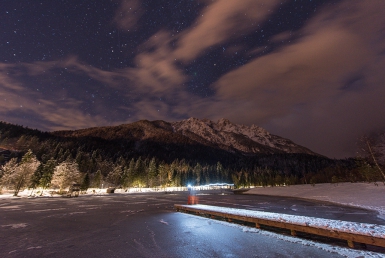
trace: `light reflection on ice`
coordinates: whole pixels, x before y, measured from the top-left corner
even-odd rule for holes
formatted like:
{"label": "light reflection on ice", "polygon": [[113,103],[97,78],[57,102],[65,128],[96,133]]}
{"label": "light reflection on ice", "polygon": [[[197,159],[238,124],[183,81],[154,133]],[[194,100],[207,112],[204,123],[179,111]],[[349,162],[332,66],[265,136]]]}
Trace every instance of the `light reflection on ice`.
{"label": "light reflection on ice", "polygon": [[[245,233],[252,233],[262,235],[269,237],[273,237],[284,241],[294,243],[305,246],[311,246],[332,253],[336,253],[344,257],[358,257],[379,258],[384,257],[384,254],[376,253],[368,251],[356,250],[349,248],[340,247],[322,243],[315,242],[310,240],[301,239],[296,237],[282,235],[276,233],[249,227],[237,224],[216,220],[211,220],[207,218],[199,217],[190,214],[182,213],[185,216],[196,218],[194,220],[190,219],[182,220],[185,222],[184,226],[190,225],[190,229],[193,228],[197,228],[201,229],[201,227],[205,228],[210,231],[210,227],[207,225],[211,225],[211,223],[219,224],[230,227],[238,228]],[[199,219],[201,221],[207,221],[207,224],[205,223],[199,223]],[[206,224],[205,227],[201,225]]]}

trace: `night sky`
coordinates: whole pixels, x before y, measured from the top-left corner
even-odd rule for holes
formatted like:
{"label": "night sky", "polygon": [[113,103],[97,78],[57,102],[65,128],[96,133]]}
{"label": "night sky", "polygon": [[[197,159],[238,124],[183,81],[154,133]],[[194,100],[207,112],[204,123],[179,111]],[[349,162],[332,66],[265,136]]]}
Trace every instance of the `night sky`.
{"label": "night sky", "polygon": [[115,125],[134,122],[143,119],[154,120],[177,121],[191,117],[206,118],[216,121],[221,118],[226,118],[235,123],[260,126],[272,133],[292,140],[314,151],[332,158],[354,157],[358,137],[363,134],[385,129],[385,1],[381,0],[293,0],[289,1],[267,0],[81,0],[0,0],[0,120],[47,131]]}

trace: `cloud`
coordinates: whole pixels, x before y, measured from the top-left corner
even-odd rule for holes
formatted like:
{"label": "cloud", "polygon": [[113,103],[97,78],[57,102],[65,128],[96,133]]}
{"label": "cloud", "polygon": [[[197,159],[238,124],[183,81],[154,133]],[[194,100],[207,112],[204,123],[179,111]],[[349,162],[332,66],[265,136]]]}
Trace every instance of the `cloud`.
{"label": "cloud", "polygon": [[320,14],[313,18],[300,32],[302,36],[294,43],[281,48],[225,75],[214,84],[216,95],[210,104],[211,111],[200,110],[203,115],[211,116],[220,113],[234,121],[248,124],[252,121],[269,129],[277,134],[285,136],[323,154],[340,157],[354,155],[355,140],[361,133],[385,127],[383,96],[385,96],[385,77],[381,69],[385,63],[383,30],[385,22],[383,12],[385,4],[380,2],[345,1],[335,7],[323,9]]}
{"label": "cloud", "polygon": [[[18,83],[10,78],[9,73],[17,66],[8,64],[0,63],[0,79],[1,87],[5,90],[10,90],[14,91],[19,92],[23,90],[23,87]],[[4,92],[1,93],[3,93],[2,95],[4,96]]]}
{"label": "cloud", "polygon": [[141,8],[141,4],[139,0],[121,0],[120,5],[118,9],[115,14],[114,21],[119,28],[123,30],[129,30],[133,28],[137,25],[137,22],[141,16],[143,12]]}
{"label": "cloud", "polygon": [[142,91],[144,87],[148,93],[162,94],[166,91],[173,90],[180,87],[187,79],[186,75],[181,71],[181,67],[178,67],[175,61],[172,57],[172,50],[169,45],[171,36],[166,32],[160,31],[149,39],[144,46],[141,47],[142,53],[136,56],[135,60],[136,64],[136,68],[130,68],[126,69],[127,75],[140,89]]}
{"label": "cloud", "polygon": [[230,38],[240,37],[240,33],[247,32],[255,28],[257,24],[263,22],[265,18],[273,12],[275,7],[279,1],[275,0],[217,0],[206,8],[197,20],[197,25],[190,29],[184,32],[178,42],[178,46],[174,54],[175,58],[187,62],[195,58],[209,47],[224,42]]}
{"label": "cloud", "polygon": [[86,74],[90,77],[98,81],[106,83],[110,86],[117,86],[118,84],[117,77],[122,77],[122,73],[111,71],[107,71],[100,69],[94,67],[88,64],[82,62],[75,56],[70,56],[62,60],[54,61],[47,61],[45,62],[39,61],[31,63],[23,63],[18,67],[23,67],[27,69],[28,75],[33,76],[37,76],[47,74],[51,70],[58,68],[64,69],[70,72],[77,74]]}
{"label": "cloud", "polygon": [[56,130],[80,128],[108,124],[108,122],[102,115],[90,116],[87,112],[83,112],[81,108],[82,100],[76,98],[76,96],[67,96],[64,98],[58,98],[57,92],[51,92],[50,96],[40,92],[35,88],[43,85],[33,87],[28,83],[18,80],[19,75],[26,72],[33,76],[43,74],[52,75],[51,69],[58,66],[51,66],[61,62],[49,63],[38,62],[34,64],[17,64],[19,65],[0,64],[0,117],[7,117],[9,122],[25,125],[28,119],[28,126],[35,128],[39,128],[43,130]]}
{"label": "cloud", "polygon": [[[341,30],[330,29],[322,31],[304,38],[298,43],[266,56],[259,58],[240,68],[223,76],[215,85],[218,99],[252,100],[258,108],[270,107],[278,113],[267,113],[257,119],[267,118],[290,111],[289,106],[317,98],[330,97],[339,87],[339,79],[345,77],[361,68],[363,63],[368,57],[368,53],[363,49],[364,45],[351,34]],[[279,105],[272,105],[272,103],[279,103]]]}
{"label": "cloud", "polygon": [[[107,71],[99,69],[81,62],[75,55],[62,60],[46,62],[20,63],[16,65],[0,64],[0,115],[8,118],[8,122],[27,124],[31,127],[49,130],[75,129],[112,124],[120,124],[143,119],[158,119],[171,120],[168,118],[186,116],[188,109],[188,101],[194,101],[197,97],[191,96],[181,86],[187,79],[170,57],[171,51],[167,43],[168,34],[164,32],[159,32],[150,39],[142,48],[142,53],[135,58],[136,67]],[[87,95],[95,95],[96,91],[100,97],[96,100],[87,100]],[[79,84],[76,76],[89,83]],[[116,92],[112,98],[108,97],[112,92]],[[45,92],[35,88],[46,88]],[[62,78],[63,71],[67,76]],[[25,80],[20,80],[24,77],[29,77]]]}
{"label": "cloud", "polygon": [[[190,116],[194,112],[191,107],[196,106],[208,107],[206,101],[188,92],[184,85],[189,79],[184,72],[184,66],[188,65],[190,61],[211,46],[225,41],[231,38],[240,37],[239,33],[247,32],[255,28],[249,25],[255,22],[255,26],[273,12],[273,8],[279,1],[262,1],[248,0],[240,2],[233,0],[220,0],[208,5],[196,22],[197,25],[183,32],[175,41],[170,33],[162,30],[155,34],[144,44],[139,49],[140,53],[135,58],[136,68],[126,68],[124,72],[133,87],[130,92],[141,96],[140,101],[127,108],[128,112],[133,113],[135,118],[140,118],[144,117],[157,119],[164,118],[169,120],[175,118]],[[179,64],[181,60],[186,62],[183,65]],[[170,46],[174,40],[175,47]]]}

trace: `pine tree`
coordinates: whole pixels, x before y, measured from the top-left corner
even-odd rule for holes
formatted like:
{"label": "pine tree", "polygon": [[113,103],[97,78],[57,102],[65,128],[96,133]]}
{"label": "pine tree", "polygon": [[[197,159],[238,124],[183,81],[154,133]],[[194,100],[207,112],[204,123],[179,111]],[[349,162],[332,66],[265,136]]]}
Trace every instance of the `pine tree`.
{"label": "pine tree", "polygon": [[86,173],[81,184],[80,189],[82,191],[87,191],[88,187],[89,189],[90,183],[90,178],[88,173]]}
{"label": "pine tree", "polygon": [[156,182],[157,174],[158,176],[158,171],[156,162],[155,158],[152,158],[149,164],[148,174],[149,180],[149,185],[150,187],[154,187]]}
{"label": "pine tree", "polygon": [[141,158],[142,157],[139,157],[136,162],[135,165],[134,184],[140,187],[144,186],[146,184],[145,180],[146,176],[146,171],[144,163]]}
{"label": "pine tree", "polygon": [[137,174],[136,171],[135,165],[136,163],[134,158],[132,158],[129,164],[128,171],[128,177],[127,182],[128,180],[128,185],[133,186],[136,174]]}
{"label": "pine tree", "polygon": [[196,178],[196,183],[197,185],[201,185],[202,177],[202,165],[201,167],[200,163],[197,163],[195,167],[194,168],[194,174]]}
{"label": "pine tree", "polygon": [[36,170],[32,176],[31,181],[31,185],[30,183],[29,188],[35,189],[36,188],[40,185],[40,179],[41,179],[43,175],[44,165],[41,163]]}
{"label": "pine tree", "polygon": [[103,176],[100,170],[98,170],[95,175],[92,181],[92,187],[97,188],[101,188],[101,187],[103,180]]}
{"label": "pine tree", "polygon": [[53,176],[56,165],[56,160],[55,160],[52,158],[48,160],[46,164],[44,164],[43,169],[43,173],[41,178],[40,179],[39,184],[42,188],[41,196],[43,193],[44,189],[45,189],[50,186],[51,181]]}
{"label": "pine tree", "polygon": [[122,174],[120,183],[123,189],[127,189],[130,185],[130,178],[129,169],[128,167],[124,167],[123,169],[123,173]]}
{"label": "pine tree", "polygon": [[224,176],[225,178],[224,173],[224,169],[221,163],[218,160],[216,167],[216,178],[217,182],[223,182],[225,181]]}
{"label": "pine tree", "polygon": [[159,184],[160,186],[165,187],[167,183],[167,170],[168,165],[164,162],[161,162],[158,167],[158,172]]}

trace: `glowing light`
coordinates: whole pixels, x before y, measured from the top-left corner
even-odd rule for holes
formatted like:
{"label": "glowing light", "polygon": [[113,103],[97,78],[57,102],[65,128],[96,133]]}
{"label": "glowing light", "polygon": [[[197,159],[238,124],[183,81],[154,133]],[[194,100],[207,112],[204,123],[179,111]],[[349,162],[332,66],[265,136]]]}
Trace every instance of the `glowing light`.
{"label": "glowing light", "polygon": [[187,188],[190,188],[194,190],[205,190],[221,188],[230,188],[234,186],[234,184],[224,183],[212,183],[214,184],[201,185],[197,186],[193,186],[190,184],[187,185]]}

